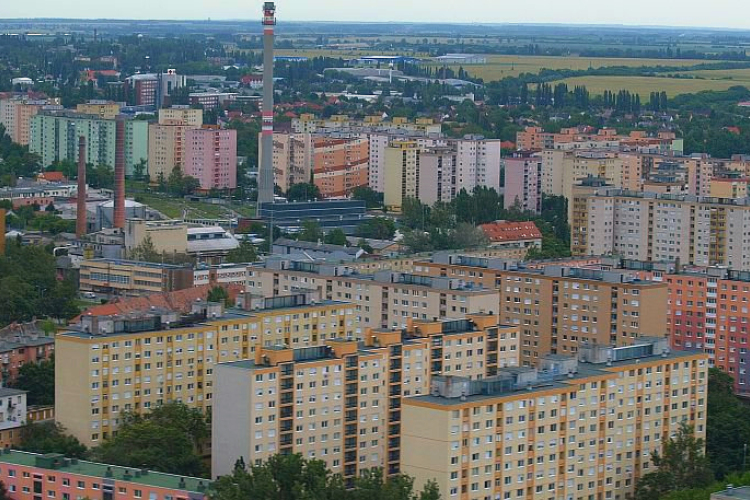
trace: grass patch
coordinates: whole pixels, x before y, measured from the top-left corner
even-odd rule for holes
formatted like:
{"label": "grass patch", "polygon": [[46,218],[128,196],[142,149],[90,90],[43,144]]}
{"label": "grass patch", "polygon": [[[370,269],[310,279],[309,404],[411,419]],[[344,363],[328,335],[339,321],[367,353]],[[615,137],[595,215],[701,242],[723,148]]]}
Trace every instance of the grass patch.
{"label": "grass patch", "polygon": [[232,211],[242,217],[253,217],[255,214],[255,207],[250,204],[242,204],[235,202],[230,206],[218,205],[192,201],[188,201],[179,198],[169,197],[165,195],[149,193],[140,193],[136,195],[142,203],[164,214],[166,217],[174,219],[182,219],[183,215],[183,211],[187,211],[188,218],[225,219],[229,218],[233,216]]}

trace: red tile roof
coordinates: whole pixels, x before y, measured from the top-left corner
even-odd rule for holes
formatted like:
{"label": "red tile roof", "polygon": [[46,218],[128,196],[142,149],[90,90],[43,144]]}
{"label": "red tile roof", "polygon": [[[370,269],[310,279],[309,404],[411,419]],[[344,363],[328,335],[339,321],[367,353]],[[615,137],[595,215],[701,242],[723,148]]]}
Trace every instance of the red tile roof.
{"label": "red tile roof", "polygon": [[[160,293],[130,298],[116,299],[107,304],[92,307],[84,310],[82,314],[98,316],[107,316],[141,311],[146,312],[153,307],[157,309],[165,309],[183,313],[189,313],[193,303],[198,299],[206,300],[209,292],[216,285],[208,284],[173,292]],[[244,290],[240,285],[220,285],[228,290],[230,302],[234,302],[239,292]],[[75,323],[80,321],[80,315],[70,322]]]}
{"label": "red tile roof", "polygon": [[515,222],[507,221],[498,221],[481,225],[480,227],[484,232],[490,241],[494,243],[503,242],[524,241],[541,239],[542,235],[534,222],[530,221]]}
{"label": "red tile roof", "polygon": [[44,172],[40,173],[37,177],[41,180],[45,180],[51,182],[61,182],[65,180],[65,175],[61,172],[51,171],[49,172]]}

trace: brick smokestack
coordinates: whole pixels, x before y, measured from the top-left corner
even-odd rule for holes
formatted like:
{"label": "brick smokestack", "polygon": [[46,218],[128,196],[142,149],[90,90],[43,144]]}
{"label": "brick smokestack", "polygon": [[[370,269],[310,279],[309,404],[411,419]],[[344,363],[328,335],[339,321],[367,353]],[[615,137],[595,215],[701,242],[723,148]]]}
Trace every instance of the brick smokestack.
{"label": "brick smokestack", "polygon": [[124,117],[118,117],[116,121],[116,136],[115,141],[116,145],[115,160],[114,201],[114,219],[113,224],[115,228],[119,228],[124,230],[125,226],[125,127],[126,123]]}
{"label": "brick smokestack", "polygon": [[86,187],[86,139],[83,135],[79,137],[78,172],[77,209],[76,228],[76,235],[79,239],[87,233],[87,217],[86,202],[87,198]]}
{"label": "brick smokestack", "polygon": [[276,23],[274,2],[265,2],[263,7],[264,13],[263,22],[263,43],[264,59],[262,112],[261,153],[261,161],[259,170],[258,189],[258,204],[265,203],[272,203],[274,199],[273,141],[274,95],[274,28]]}

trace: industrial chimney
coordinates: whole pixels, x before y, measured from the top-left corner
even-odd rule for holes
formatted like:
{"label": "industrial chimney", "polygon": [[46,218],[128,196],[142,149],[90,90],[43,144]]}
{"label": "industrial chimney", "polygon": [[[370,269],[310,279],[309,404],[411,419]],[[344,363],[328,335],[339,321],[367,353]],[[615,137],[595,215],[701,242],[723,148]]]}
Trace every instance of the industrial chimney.
{"label": "industrial chimney", "polygon": [[78,173],[77,207],[76,218],[76,235],[80,240],[87,232],[87,214],[86,203],[87,199],[86,186],[86,140],[85,136],[79,136]]}
{"label": "industrial chimney", "polygon": [[273,79],[274,67],[274,27],[276,23],[274,2],[264,2],[264,15],[262,23],[264,28],[264,61],[263,84],[262,119],[262,153],[259,174],[258,203],[270,203],[274,201],[273,139],[274,95],[274,83]]}
{"label": "industrial chimney", "polygon": [[116,132],[115,143],[116,147],[115,154],[115,162],[114,197],[114,216],[113,227],[125,230],[125,144],[126,124],[124,116],[118,116],[116,120]]}

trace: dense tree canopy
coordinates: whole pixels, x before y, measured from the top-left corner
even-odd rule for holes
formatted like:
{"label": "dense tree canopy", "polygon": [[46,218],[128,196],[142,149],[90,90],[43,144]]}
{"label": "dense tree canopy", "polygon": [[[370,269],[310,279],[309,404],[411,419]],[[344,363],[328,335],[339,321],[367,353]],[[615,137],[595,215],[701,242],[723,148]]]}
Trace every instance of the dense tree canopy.
{"label": "dense tree canopy", "polygon": [[313,201],[321,199],[321,192],[317,185],[310,183],[299,183],[291,186],[285,195],[289,201]]}
{"label": "dense tree canopy", "polygon": [[93,457],[103,463],[132,467],[144,467],[163,472],[204,477],[206,471],[202,458],[202,451],[210,436],[210,425],[199,409],[189,408],[185,404],[173,402],[153,409],[147,414],[124,413],[121,417],[121,424],[116,435],[92,450]]}
{"label": "dense tree canopy", "polygon": [[657,470],[641,477],[636,486],[635,500],[659,500],[668,493],[695,488],[705,488],[713,482],[714,477],[707,458],[704,453],[704,441],[694,436],[694,428],[683,422],[680,426],[675,436],[664,442],[662,451],[654,450],[651,455],[651,460]]}
{"label": "dense tree canopy", "polygon": [[529,253],[529,258],[547,258],[570,256],[570,234],[567,218],[567,206],[564,196],[543,196],[542,211],[540,215],[512,209],[506,210],[503,206],[503,199],[493,188],[477,187],[471,194],[462,189],[451,203],[438,202],[431,207],[414,198],[405,199],[402,206],[402,215],[400,222],[406,232],[403,242],[415,252],[466,248],[485,245],[487,241],[482,232],[474,226],[500,220],[522,221],[530,220],[535,222],[543,235],[542,250]]}
{"label": "dense tree canopy", "polygon": [[212,500],[245,500],[249,498],[256,500],[440,500],[441,496],[435,484],[430,482],[421,492],[415,492],[413,479],[404,475],[386,478],[379,469],[373,470],[358,478],[347,488],[341,477],[333,474],[326,467],[324,462],[319,460],[307,460],[296,454],[273,456],[265,462],[246,468],[242,458],[238,460],[233,474],[219,478],[213,485],[211,496]]}
{"label": "dense tree canopy", "polygon": [[333,245],[346,246],[348,245],[348,241],[346,235],[342,230],[338,228],[334,228],[326,234],[324,239],[325,243]]}
{"label": "dense tree canopy", "polygon": [[386,217],[376,217],[363,222],[357,229],[357,235],[366,238],[386,240],[389,240],[393,238],[396,230],[395,222],[391,219]]}
{"label": "dense tree canopy", "polygon": [[367,186],[360,186],[352,189],[352,198],[358,200],[365,201],[367,209],[380,208],[383,204],[383,194],[378,192]]}
{"label": "dense tree canopy", "polygon": [[55,258],[42,246],[22,246],[12,240],[7,246],[5,255],[0,257],[0,327],[15,321],[28,321],[35,317],[49,316],[58,319],[68,319],[79,313],[76,303],[76,285],[70,281],[58,281],[56,277]]}
{"label": "dense tree canopy", "polygon": [[714,367],[709,373],[706,448],[706,452],[717,478],[721,479],[731,472],[742,470],[745,446],[750,446],[750,407],[734,394],[734,381],[731,376]]}
{"label": "dense tree canopy", "polygon": [[258,259],[256,247],[248,240],[242,240],[237,248],[230,250],[225,261],[232,263],[250,263],[254,262]]}
{"label": "dense tree canopy", "polygon": [[49,360],[44,360],[37,363],[25,363],[19,370],[18,376],[13,386],[18,389],[28,391],[27,398],[27,404],[30,406],[50,406],[55,404],[55,367],[54,358]]}
{"label": "dense tree canopy", "polygon": [[87,448],[74,437],[67,434],[65,429],[61,424],[51,421],[32,423],[26,425],[22,431],[22,439],[19,448],[24,451],[43,454],[52,453],[60,453],[71,458],[85,458],[87,455]]}

